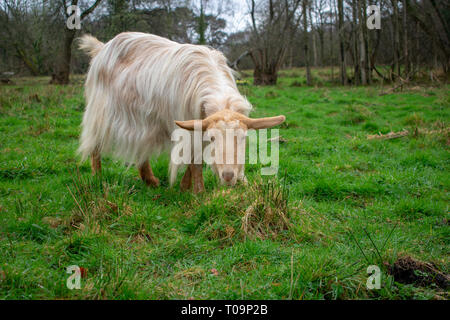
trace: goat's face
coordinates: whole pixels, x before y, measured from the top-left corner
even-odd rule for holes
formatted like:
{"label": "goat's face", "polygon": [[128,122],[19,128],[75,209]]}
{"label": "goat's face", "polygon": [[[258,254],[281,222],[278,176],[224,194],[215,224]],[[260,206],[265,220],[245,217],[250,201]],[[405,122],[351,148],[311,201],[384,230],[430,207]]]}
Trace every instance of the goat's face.
{"label": "goat's face", "polygon": [[209,125],[206,131],[206,136],[211,140],[211,154],[213,157],[211,163],[211,167],[218,177],[223,185],[224,184],[234,186],[239,179],[241,181],[245,179],[244,170],[247,126],[242,122],[238,120],[228,120],[230,121],[225,120],[212,121]]}
{"label": "goat's face", "polygon": [[[206,131],[206,135],[210,138],[212,155],[211,167],[219,179],[221,183],[231,186],[235,185],[237,181],[245,181],[244,169],[245,155],[245,148],[246,134],[248,129],[260,129],[269,128],[280,124],[285,121],[285,117],[281,115],[282,116],[254,119],[249,118],[241,114],[228,109],[224,109],[210,116],[205,119],[201,120],[201,130]],[[194,130],[195,124],[197,120],[189,120],[187,121],[176,121],[176,124],[183,129]]]}

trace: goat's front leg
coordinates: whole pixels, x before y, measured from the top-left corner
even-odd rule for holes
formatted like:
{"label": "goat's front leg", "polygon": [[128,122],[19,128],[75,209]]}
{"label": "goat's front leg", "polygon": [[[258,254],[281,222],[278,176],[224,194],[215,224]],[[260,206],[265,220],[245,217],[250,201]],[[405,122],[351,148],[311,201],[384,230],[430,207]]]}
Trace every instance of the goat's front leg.
{"label": "goat's front leg", "polygon": [[159,179],[155,177],[151,168],[149,161],[148,160],[143,163],[143,164],[139,166],[139,173],[141,178],[147,186],[159,187]]}
{"label": "goat's front leg", "polygon": [[190,164],[190,169],[193,180],[194,188],[194,193],[199,193],[205,191],[204,185],[203,174],[203,165],[201,164]]}
{"label": "goat's front leg", "polygon": [[181,191],[186,191],[190,189],[191,189],[192,183],[192,177],[191,168],[189,164],[186,169],[185,173],[181,181],[180,186]]}

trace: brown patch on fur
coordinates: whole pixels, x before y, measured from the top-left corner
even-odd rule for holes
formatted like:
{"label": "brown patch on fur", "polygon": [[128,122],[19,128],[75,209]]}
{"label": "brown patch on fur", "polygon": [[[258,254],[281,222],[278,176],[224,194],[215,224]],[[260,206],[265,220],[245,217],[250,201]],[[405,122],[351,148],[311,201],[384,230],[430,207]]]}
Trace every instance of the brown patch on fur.
{"label": "brown patch on fur", "polygon": [[100,70],[99,71],[97,77],[98,77],[98,81],[106,85],[110,83],[111,78],[109,74],[105,68],[103,67],[98,69]]}

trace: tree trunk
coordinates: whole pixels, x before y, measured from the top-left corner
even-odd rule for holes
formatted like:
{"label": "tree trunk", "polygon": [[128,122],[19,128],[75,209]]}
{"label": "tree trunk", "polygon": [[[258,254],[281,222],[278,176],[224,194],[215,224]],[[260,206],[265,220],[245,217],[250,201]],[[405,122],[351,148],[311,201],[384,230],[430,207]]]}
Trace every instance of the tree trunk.
{"label": "tree trunk", "polygon": [[359,67],[361,74],[361,84],[366,86],[368,82],[367,79],[366,52],[366,46],[363,28],[363,21],[362,4],[362,0],[360,0],[356,2],[358,3],[357,7],[359,19],[358,29],[359,47],[359,55],[360,53],[359,60]]}
{"label": "tree trunk", "polygon": [[359,60],[358,32],[358,15],[357,0],[353,0],[352,2],[352,6],[353,30],[353,53],[354,75],[354,84],[359,85],[361,81],[361,72]]}
{"label": "tree trunk", "polygon": [[[56,65],[54,69],[50,83],[57,84],[69,84],[70,69],[72,49],[72,44],[76,34],[77,29],[68,29],[64,22],[64,40],[60,55],[56,60]],[[101,0],[96,0],[93,4],[81,13],[80,17],[80,21],[93,12],[98,5],[103,1]],[[78,0],[72,0],[71,3],[73,5],[78,5]],[[70,17],[65,13],[66,19]],[[63,1],[65,7],[66,6],[65,1]]]}
{"label": "tree trunk", "polygon": [[339,29],[338,31],[339,37],[339,41],[340,63],[340,76],[341,84],[343,85],[347,84],[346,63],[344,47],[344,36],[343,34],[344,22],[343,1],[344,0],[338,0],[338,17],[339,15],[338,22]]}
{"label": "tree trunk", "polygon": [[391,3],[393,7],[393,14],[392,18],[393,20],[393,24],[394,50],[393,49],[394,57],[393,71],[397,71],[397,75],[400,75],[400,66],[399,49],[400,45],[398,21],[398,9],[397,0],[391,0]]}
{"label": "tree trunk", "polygon": [[303,0],[302,3],[303,18],[304,44],[304,55],[305,59],[306,75],[306,82],[309,87],[312,84],[311,73],[309,61],[309,40],[307,28],[308,24],[308,18],[307,20],[308,14],[307,7],[308,5],[307,0]]}
{"label": "tree trunk", "polygon": [[335,12],[333,11],[333,7],[331,7],[330,27],[330,34],[329,32],[330,40],[330,58],[329,62],[331,65],[331,81],[334,82],[334,61],[333,34],[333,17]]}
{"label": "tree trunk", "polygon": [[313,58],[314,56],[313,66],[315,67],[317,66],[318,58],[317,46],[316,37],[316,30],[314,29],[312,17],[312,7],[310,6],[308,11],[309,13],[309,23],[311,27],[311,33],[313,49]]}
{"label": "tree trunk", "polygon": [[50,83],[55,84],[62,84],[64,85],[69,83],[70,69],[72,49],[72,44],[77,30],[73,29],[74,30],[65,29],[64,40],[63,46],[59,58],[57,58],[57,64],[53,73]]}
{"label": "tree trunk", "polygon": [[366,4],[366,0],[362,0],[362,13],[363,21],[362,19],[363,31],[364,40],[365,52],[365,67],[367,80],[367,84],[371,84],[372,82],[372,77],[371,58],[370,52],[371,48],[371,38],[369,34],[368,35],[368,30],[366,26],[366,22],[368,18],[367,15]]}
{"label": "tree trunk", "polygon": [[318,64],[318,55],[317,48],[316,37],[316,33],[314,32],[312,32],[312,38],[313,48],[313,52],[314,60],[313,65],[315,68]]}
{"label": "tree trunk", "polygon": [[[375,63],[379,46],[380,44],[381,36],[381,32],[380,30],[376,30],[376,37],[374,45],[370,49],[371,51],[369,63],[369,71],[371,75],[371,80],[372,78],[372,73],[375,69]],[[384,76],[383,79],[384,81]]]}
{"label": "tree trunk", "polygon": [[410,72],[410,62],[408,48],[408,32],[407,15],[406,0],[403,0],[403,25],[404,49],[405,72],[405,77],[408,77]]}
{"label": "tree trunk", "polygon": [[[322,66],[323,67],[325,63],[324,58],[325,60],[324,45],[324,32],[323,27],[322,25],[318,33],[319,37],[320,53],[320,66]],[[331,27],[330,28],[331,30]]]}
{"label": "tree trunk", "polygon": [[415,53],[415,66],[416,64],[415,72],[418,72],[420,69],[420,43],[419,36],[418,36],[420,28],[419,27],[419,23],[420,22],[416,21],[415,26],[415,48],[414,47]]}
{"label": "tree trunk", "polygon": [[254,73],[254,85],[275,85],[277,82],[277,70],[274,69],[276,68],[266,68],[259,66],[255,66]]}
{"label": "tree trunk", "polygon": [[203,0],[201,0],[200,3],[200,14],[198,20],[198,30],[199,37],[198,44],[203,45],[207,44],[206,43],[206,32],[207,26],[205,18],[204,10],[203,5]]}

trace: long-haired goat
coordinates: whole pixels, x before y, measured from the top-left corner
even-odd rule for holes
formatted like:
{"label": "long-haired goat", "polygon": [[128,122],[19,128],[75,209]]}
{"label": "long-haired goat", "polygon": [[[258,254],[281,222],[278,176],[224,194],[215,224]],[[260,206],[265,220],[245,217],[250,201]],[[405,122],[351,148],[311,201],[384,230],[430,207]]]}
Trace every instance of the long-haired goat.
{"label": "long-haired goat", "polygon": [[[171,145],[171,134],[177,125],[183,129],[194,130],[194,119],[202,119],[202,130],[235,128],[237,119],[238,126],[244,130],[266,128],[280,124],[285,120],[284,116],[258,119],[247,118],[252,106],[238,91],[232,71],[227,65],[226,60],[222,53],[204,46],[177,43],[151,34],[129,32],[118,35],[107,43],[103,43],[91,36],[85,35],[80,38],[80,48],[87,52],[92,59],[85,86],[87,104],[82,123],[81,143],[79,149],[83,159],[91,157],[92,168],[94,173],[101,170],[101,153],[108,153],[134,164],[138,167],[141,178],[148,185],[157,186],[160,182],[154,175],[149,163],[150,155],[157,154]],[[222,181],[232,186],[240,179],[245,179],[243,165],[234,163],[227,165],[213,163],[212,168]],[[190,189],[194,179],[194,192],[199,192],[204,190],[201,164],[189,164],[181,183],[181,189]],[[170,162],[170,184],[174,183],[179,166]]]}

